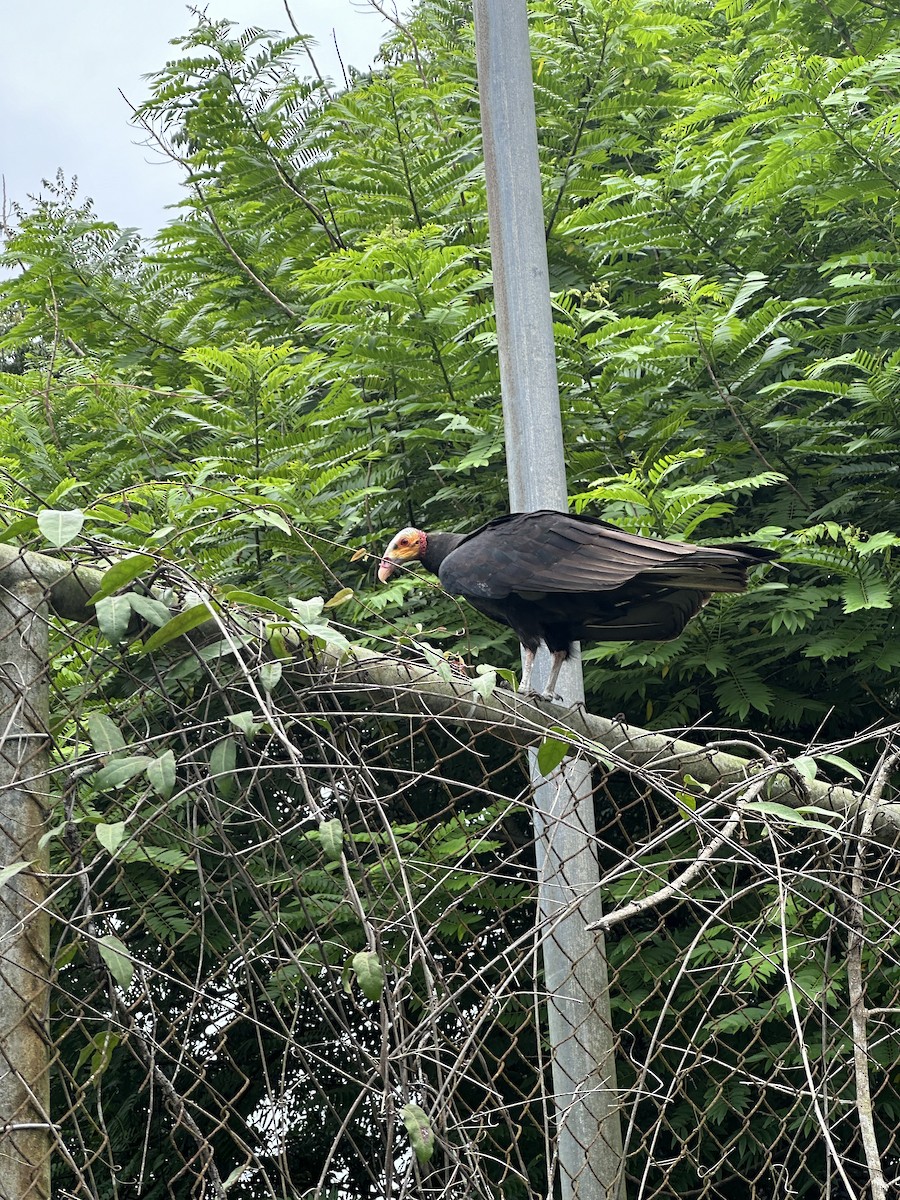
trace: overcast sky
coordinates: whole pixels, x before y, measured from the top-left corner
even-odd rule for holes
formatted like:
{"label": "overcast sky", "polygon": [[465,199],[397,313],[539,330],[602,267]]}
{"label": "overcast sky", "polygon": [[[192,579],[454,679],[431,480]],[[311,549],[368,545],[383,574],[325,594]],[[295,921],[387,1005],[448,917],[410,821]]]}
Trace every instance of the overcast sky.
{"label": "overcast sky", "polygon": [[[7,199],[27,203],[27,195],[40,193],[42,179],[53,178],[58,168],[79,180],[79,195],[93,197],[98,217],[153,234],[166,221],[165,205],[180,199],[178,168],[141,143],[141,133],[129,125],[129,110],[118,89],[136,104],[146,98],[148,87],[142,75],[159,69],[177,52],[168,42],[188,31],[195,23],[185,0],[4,0],[0,24],[4,52],[0,58],[0,174],[4,178]],[[333,42],[336,37],[345,66],[368,68],[389,25],[362,0],[289,0],[296,27],[316,37],[315,57],[321,71],[335,79],[342,78]],[[291,33],[283,0],[208,0],[190,7],[203,7],[211,19],[228,18],[243,28],[250,25]]]}

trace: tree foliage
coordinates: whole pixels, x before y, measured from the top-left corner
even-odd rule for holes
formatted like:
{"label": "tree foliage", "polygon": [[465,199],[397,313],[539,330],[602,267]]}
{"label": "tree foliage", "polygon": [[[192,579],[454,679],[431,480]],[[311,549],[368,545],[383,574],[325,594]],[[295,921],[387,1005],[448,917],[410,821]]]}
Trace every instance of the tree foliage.
{"label": "tree foliage", "polygon": [[[213,581],[308,594],[330,581],[354,587],[353,621],[374,633],[420,626],[456,640],[462,619],[434,590],[408,581],[379,596],[345,549],[378,545],[399,524],[464,527],[505,509],[503,452],[471,28],[465,4],[426,2],[384,47],[382,65],[341,93],[303,75],[302,41],[201,21],[155,78],[139,118],[185,169],[185,199],[153,244],[102,220],[61,181],[21,217],[6,252],[4,352],[18,372],[3,376],[6,497],[12,522],[73,479],[93,532],[195,563]],[[897,354],[894,347],[897,78],[900,62],[891,19],[861,2],[824,21],[818,5],[721,7],[624,2],[608,6],[556,1],[531,5],[537,105],[570,487],[580,506],[660,534],[757,539],[780,550],[790,574],[768,571],[750,596],[716,603],[671,646],[591,650],[587,685],[609,706],[667,725],[711,715],[808,735],[826,716],[835,735],[893,710],[897,664],[893,640]],[[470,652],[508,659],[512,644],[467,613]]]}
{"label": "tree foliage", "polygon": [[[217,595],[230,588],[266,604],[342,593],[341,616],[369,638],[425,639],[499,665],[515,657],[513,641],[415,576],[379,589],[359,548],[376,552],[401,524],[468,529],[506,510],[502,428],[470,7],[461,0],[425,0],[384,45],[379,66],[341,91],[308,76],[302,41],[201,19],[152,81],[138,116],[150,136],[184,167],[184,198],[150,242],[101,218],[61,177],[19,215],[2,259],[14,272],[0,287],[0,462],[5,540],[46,547],[38,509],[83,511],[86,545],[145,553],[187,572]],[[591,647],[585,653],[588,706],[666,728],[707,719],[807,741],[822,727],[836,739],[895,715],[900,674],[897,633],[900,363],[895,334],[900,288],[898,132],[900,128],[900,34],[891,8],[863,0],[727,3],[692,0],[533,0],[530,9],[543,190],[570,493],[575,506],[647,534],[751,542],[776,548],[787,570],[761,569],[748,595],[718,598],[671,644]],[[122,621],[110,608],[101,638]]]}

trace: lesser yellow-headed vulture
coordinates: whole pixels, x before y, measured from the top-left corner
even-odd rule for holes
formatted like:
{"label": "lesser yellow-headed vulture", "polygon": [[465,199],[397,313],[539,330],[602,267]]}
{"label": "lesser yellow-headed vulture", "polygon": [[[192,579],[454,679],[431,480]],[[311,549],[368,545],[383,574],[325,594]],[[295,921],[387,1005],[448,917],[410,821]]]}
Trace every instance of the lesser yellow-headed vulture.
{"label": "lesser yellow-headed vulture", "polygon": [[530,694],[533,660],[541,641],[545,642],[553,658],[545,695],[552,698],[561,666],[575,640],[611,641],[664,640],[676,638],[714,593],[744,591],[748,569],[775,556],[769,551],[740,544],[700,546],[633,535],[597,518],[547,510],[501,516],[469,534],[429,532],[407,527],[393,538],[382,557],[377,577],[384,583],[398,566],[419,562],[438,577],[446,592],[466,598],[477,610],[515,630],[525,653],[520,691]]}

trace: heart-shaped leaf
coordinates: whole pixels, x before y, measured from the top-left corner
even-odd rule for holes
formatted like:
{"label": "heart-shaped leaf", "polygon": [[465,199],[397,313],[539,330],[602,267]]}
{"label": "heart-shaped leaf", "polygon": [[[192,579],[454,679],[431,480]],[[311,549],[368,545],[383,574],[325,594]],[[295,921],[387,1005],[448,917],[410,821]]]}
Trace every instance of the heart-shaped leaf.
{"label": "heart-shaped leaf", "polygon": [[109,823],[101,823],[96,826],[96,835],[102,846],[113,856],[125,836],[125,823],[121,822]]}
{"label": "heart-shaped leaf", "polygon": [[37,514],[37,523],[40,530],[47,541],[55,547],[61,547],[67,545],[77,537],[83,527],[85,515],[80,509],[64,510],[46,509]]}

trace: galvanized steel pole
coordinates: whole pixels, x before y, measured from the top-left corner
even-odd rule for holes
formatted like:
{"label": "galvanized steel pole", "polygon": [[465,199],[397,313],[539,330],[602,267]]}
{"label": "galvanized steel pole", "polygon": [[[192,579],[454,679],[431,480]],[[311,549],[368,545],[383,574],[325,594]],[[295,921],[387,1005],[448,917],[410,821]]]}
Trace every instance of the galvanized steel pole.
{"label": "galvanized steel pole", "polygon": [[[477,57],[511,510],[567,509],[567,491],[551,312],[526,0],[474,0]],[[621,1195],[622,1144],[618,1109],[605,942],[585,929],[601,916],[590,769],[584,762],[570,762],[544,781],[532,755],[540,916],[558,1137],[558,1161],[562,1200],[613,1200]],[[581,665],[577,655],[566,663],[557,685],[567,703],[584,700]],[[543,650],[535,666],[535,685],[541,688],[549,670],[549,655]]]}
{"label": "galvanized steel pole", "polygon": [[0,588],[0,869],[14,869],[0,884],[0,1200],[48,1200],[50,1193],[50,1153],[53,1142],[49,1113],[49,1046],[47,1030],[49,983],[49,917],[44,907],[46,852],[39,847],[47,815],[48,665],[47,611],[44,586],[29,577],[22,563],[15,586]]}

